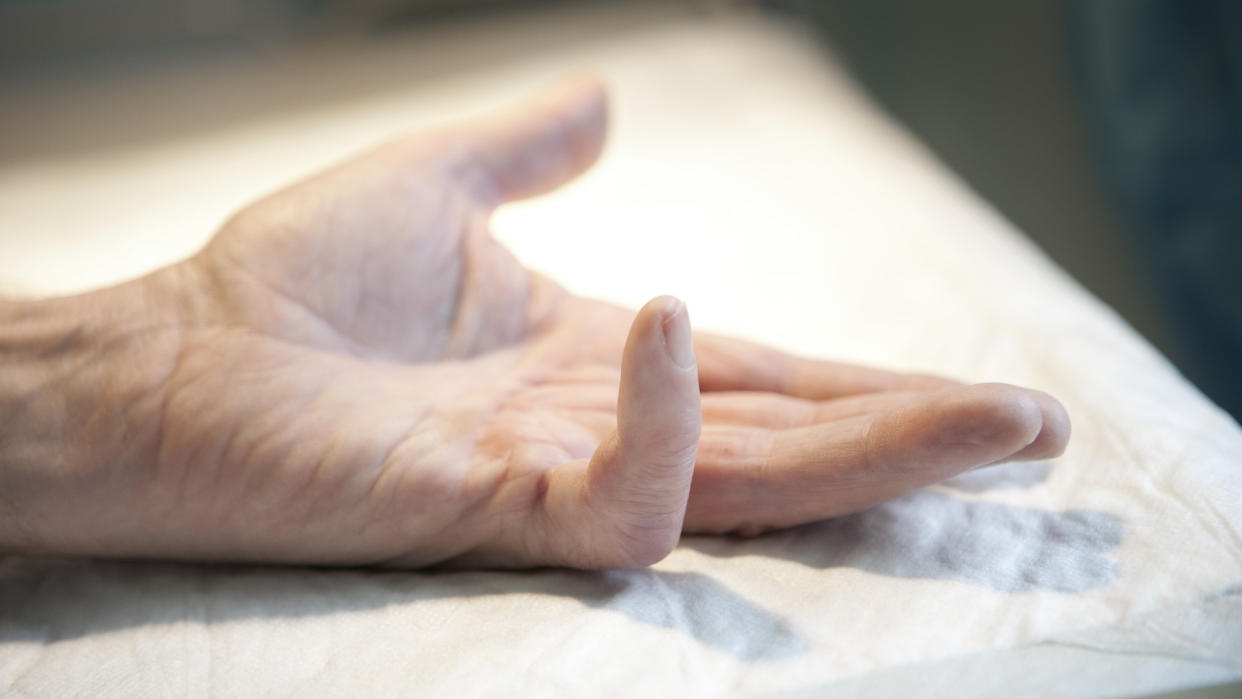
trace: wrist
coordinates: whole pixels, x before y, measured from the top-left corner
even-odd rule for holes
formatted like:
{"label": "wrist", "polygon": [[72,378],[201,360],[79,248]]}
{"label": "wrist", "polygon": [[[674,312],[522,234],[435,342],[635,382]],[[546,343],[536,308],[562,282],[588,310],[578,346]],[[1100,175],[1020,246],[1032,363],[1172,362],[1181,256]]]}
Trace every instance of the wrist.
{"label": "wrist", "polygon": [[152,461],[158,448],[160,384],[175,363],[180,333],[186,310],[181,306],[179,265],[122,285],[73,297],[30,301],[0,301],[0,443],[0,550],[69,553],[88,553],[99,524],[118,515],[102,508],[121,504],[106,496],[141,475],[141,466]]}

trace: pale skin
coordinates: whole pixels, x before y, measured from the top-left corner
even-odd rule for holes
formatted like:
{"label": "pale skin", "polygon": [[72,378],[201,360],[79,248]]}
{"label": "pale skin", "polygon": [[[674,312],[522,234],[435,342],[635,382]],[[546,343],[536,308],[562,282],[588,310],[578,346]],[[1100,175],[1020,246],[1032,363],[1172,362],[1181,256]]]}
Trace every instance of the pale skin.
{"label": "pale skin", "polygon": [[489,235],[489,215],[504,202],[549,191],[591,166],[602,148],[607,123],[604,90],[593,81],[571,81],[493,117],[388,144],[254,203],[233,217],[198,255],[133,282],[72,298],[0,305],[0,550],[90,556],[339,565],[623,568],[649,565],[666,556],[684,533],[749,535],[855,512],[975,467],[1061,454],[1069,435],[1069,421],[1058,401],[1038,391],[1002,384],[977,385],[790,356],[755,344],[694,331],[681,301],[660,296],[636,312],[574,295],[523,267]]}

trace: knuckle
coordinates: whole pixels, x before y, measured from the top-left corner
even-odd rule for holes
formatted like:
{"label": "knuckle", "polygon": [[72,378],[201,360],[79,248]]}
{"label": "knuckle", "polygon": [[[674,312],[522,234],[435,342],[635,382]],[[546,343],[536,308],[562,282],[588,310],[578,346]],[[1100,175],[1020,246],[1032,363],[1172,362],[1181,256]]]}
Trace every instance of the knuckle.
{"label": "knuckle", "polygon": [[668,556],[676,547],[680,538],[680,526],[656,525],[654,526],[629,526],[620,528],[617,539],[618,545],[616,549],[617,567],[626,568],[635,568],[646,567],[656,563]]}

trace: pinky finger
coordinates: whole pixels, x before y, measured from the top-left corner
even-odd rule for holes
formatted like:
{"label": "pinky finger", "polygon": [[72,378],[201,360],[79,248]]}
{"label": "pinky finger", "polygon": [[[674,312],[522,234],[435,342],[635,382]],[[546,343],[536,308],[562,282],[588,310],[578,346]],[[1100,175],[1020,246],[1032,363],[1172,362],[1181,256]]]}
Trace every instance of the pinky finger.
{"label": "pinky finger", "polygon": [[1025,390],[1001,384],[981,384],[946,393],[927,394],[920,400],[881,413],[797,429],[777,431],[738,428],[704,431],[684,525],[687,532],[712,533],[791,526],[862,510],[970,469],[1011,457],[1034,442],[1042,430],[1041,408]]}

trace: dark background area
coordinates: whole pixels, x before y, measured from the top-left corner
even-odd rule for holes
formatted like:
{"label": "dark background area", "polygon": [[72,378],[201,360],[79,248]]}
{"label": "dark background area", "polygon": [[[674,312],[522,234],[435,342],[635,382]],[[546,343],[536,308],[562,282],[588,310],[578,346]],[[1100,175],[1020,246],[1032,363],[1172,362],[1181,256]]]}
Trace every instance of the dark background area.
{"label": "dark background area", "polygon": [[1169,355],[1173,345],[1138,257],[1092,161],[1086,125],[1072,79],[1067,34],[1068,6],[1061,2],[986,2],[954,0],[921,3],[899,0],[774,0],[764,5],[784,15],[810,19],[840,57],[880,103],[933,150],[936,154],[1084,285],[1125,317],[1132,325]]}

